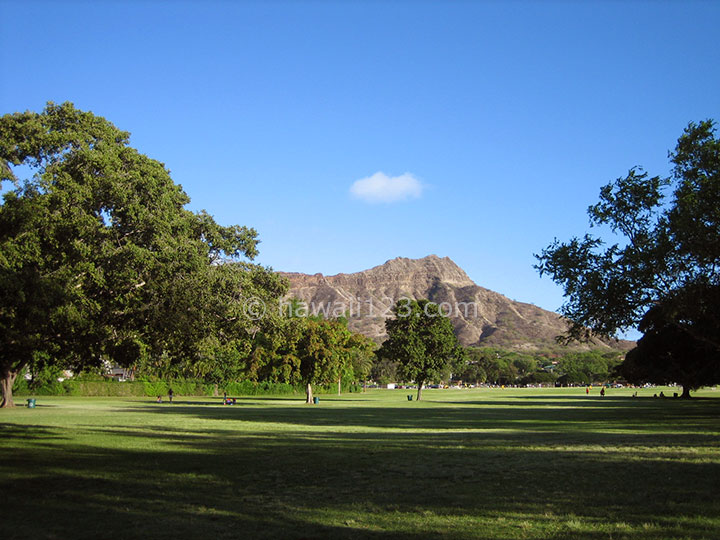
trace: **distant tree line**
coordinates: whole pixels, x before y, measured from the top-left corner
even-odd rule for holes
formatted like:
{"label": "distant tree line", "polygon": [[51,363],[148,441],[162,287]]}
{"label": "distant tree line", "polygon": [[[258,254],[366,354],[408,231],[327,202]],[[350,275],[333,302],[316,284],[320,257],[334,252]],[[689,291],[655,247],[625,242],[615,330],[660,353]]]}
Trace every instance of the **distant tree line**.
{"label": "distant tree line", "polygon": [[[569,352],[562,354],[541,352],[532,354],[492,347],[467,347],[464,352],[462,362],[454,365],[447,364],[429,383],[442,383],[461,382],[468,385],[488,384],[493,385],[576,385],[608,382],[621,379],[616,370],[623,360],[623,352],[600,350],[581,352]],[[382,384],[400,381],[413,381],[401,377],[400,363],[379,357],[371,369],[371,378]]]}

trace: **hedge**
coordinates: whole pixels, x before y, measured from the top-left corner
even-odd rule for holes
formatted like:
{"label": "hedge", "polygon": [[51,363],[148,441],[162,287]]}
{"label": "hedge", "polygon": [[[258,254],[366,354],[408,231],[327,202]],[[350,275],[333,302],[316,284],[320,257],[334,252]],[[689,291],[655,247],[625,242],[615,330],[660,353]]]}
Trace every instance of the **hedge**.
{"label": "hedge", "polygon": [[[305,386],[282,383],[241,381],[218,385],[197,380],[145,381],[129,381],[119,382],[111,379],[100,381],[66,380],[32,388],[24,378],[18,378],[13,387],[13,394],[20,396],[28,395],[37,396],[82,396],[105,397],[147,397],[166,396],[171,387],[175,396],[214,396],[216,389],[219,394],[226,392],[228,396],[288,395],[305,394]],[[337,384],[316,385],[312,388],[316,394],[331,394],[337,392]],[[361,386],[355,384],[349,385],[343,384],[343,392],[358,392],[362,390]]]}

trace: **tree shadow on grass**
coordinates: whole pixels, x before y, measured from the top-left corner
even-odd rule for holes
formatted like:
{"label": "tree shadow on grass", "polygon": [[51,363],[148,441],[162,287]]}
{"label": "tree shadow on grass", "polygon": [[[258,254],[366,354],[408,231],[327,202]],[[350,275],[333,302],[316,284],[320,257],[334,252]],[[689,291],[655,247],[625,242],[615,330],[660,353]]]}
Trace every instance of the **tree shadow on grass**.
{"label": "tree shadow on grass", "polygon": [[[11,495],[4,504],[0,530],[2,538],[410,538],[638,538],[720,538],[720,504],[715,493],[720,476],[718,402],[692,403],[669,407],[653,400],[585,402],[575,407],[537,406],[558,401],[552,398],[530,402],[511,399],[490,402],[418,404],[388,407],[379,404],[321,407],[252,398],[240,407],[224,407],[213,402],[177,402],[170,406],[133,403],[117,411],[127,414],[122,422],[109,415],[106,424],[83,423],[71,426],[94,444],[80,445],[68,430],[54,426],[1,425],[0,489]],[[135,411],[144,422],[133,423]]]}
{"label": "tree shadow on grass", "polygon": [[0,423],[0,439],[7,441],[12,439],[31,440],[42,440],[42,441],[62,439],[66,439],[69,437],[61,435],[56,428],[50,426],[29,426],[18,424]]}
{"label": "tree shadow on grass", "polygon": [[[382,431],[364,432],[318,431],[309,426],[289,433],[236,427],[188,430],[160,424],[134,428],[95,427],[99,435],[122,435],[125,446],[117,448],[88,447],[56,440],[57,428],[26,428],[31,439],[57,441],[53,446],[28,446],[22,435],[3,441],[2,489],[9,494],[0,528],[4,538],[351,538],[607,538],[609,526],[614,538],[719,537],[720,529],[715,491],[720,475],[720,464],[702,458],[682,460],[670,448],[649,452],[646,459],[623,448],[610,451],[567,440],[548,441],[526,432],[421,433]],[[642,443],[660,447],[668,441],[658,434]],[[712,441],[699,437],[694,444],[712,446]],[[600,434],[588,443],[600,443],[606,435]],[[152,450],[143,446],[149,439],[157,445]]]}
{"label": "tree shadow on grass", "polygon": [[346,428],[351,426],[368,429],[382,428],[439,430],[496,429],[516,429],[538,431],[584,432],[590,431],[627,430],[635,432],[667,431],[681,425],[683,432],[705,432],[710,429],[719,427],[720,399],[701,402],[679,402],[665,403],[655,400],[580,401],[577,406],[568,406],[562,402],[557,407],[554,398],[529,405],[524,401],[502,400],[490,402],[440,402],[436,405],[425,402],[420,408],[415,403],[383,407],[379,405],[339,407],[307,406],[299,403],[282,406],[275,402],[270,406],[264,406],[260,399],[241,406],[215,406],[197,405],[193,402],[165,407],[131,407],[127,409],[166,415],[177,415],[210,420],[239,420],[247,422],[336,427]]}

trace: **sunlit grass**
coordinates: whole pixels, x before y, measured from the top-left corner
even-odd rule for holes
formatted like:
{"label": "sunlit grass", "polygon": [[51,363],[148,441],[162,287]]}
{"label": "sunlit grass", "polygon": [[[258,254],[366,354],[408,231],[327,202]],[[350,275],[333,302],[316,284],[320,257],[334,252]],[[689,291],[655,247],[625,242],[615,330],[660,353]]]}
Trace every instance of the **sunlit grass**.
{"label": "sunlit grass", "polygon": [[448,390],[426,390],[424,402],[407,401],[403,390],[321,397],[319,406],[304,406],[301,398],[240,398],[237,406],[221,406],[218,400],[177,398],[173,405],[140,399],[80,398],[39,398],[37,409],[0,410],[0,480],[5,499],[0,527],[1,538],[496,538],[500,539],[581,538],[720,538],[720,503],[716,494],[720,476],[720,401],[720,391],[707,389],[696,400],[652,399],[657,390],[641,390],[638,399],[628,390],[611,390],[605,398],[576,389]]}

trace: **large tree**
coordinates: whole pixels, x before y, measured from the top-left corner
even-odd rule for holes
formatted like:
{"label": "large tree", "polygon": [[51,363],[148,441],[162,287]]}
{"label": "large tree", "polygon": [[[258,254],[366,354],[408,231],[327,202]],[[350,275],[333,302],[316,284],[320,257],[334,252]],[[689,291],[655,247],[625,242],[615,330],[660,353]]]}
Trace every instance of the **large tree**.
{"label": "large tree", "polygon": [[[688,301],[679,302],[674,297],[651,308],[640,323],[640,329],[644,335],[638,342],[637,347],[629,352],[618,370],[619,374],[631,383],[640,384],[647,382],[659,384],[677,383],[683,386],[682,398],[690,398],[690,391],[709,384],[720,382],[720,348],[705,340],[695,338],[694,334],[720,336],[720,287],[711,289],[703,288],[701,292],[693,293],[682,292],[692,295],[692,304]],[[685,324],[693,327],[692,333],[685,330]],[[684,322],[683,326],[673,323],[679,320]],[[691,312],[687,312],[688,306],[692,306]]]}
{"label": "large tree", "polygon": [[14,184],[4,195],[0,213],[0,377],[3,406],[12,406],[12,384],[23,368],[39,354],[76,367],[99,364],[102,358],[127,365],[147,356],[164,354],[175,359],[195,357],[209,333],[236,333],[238,324],[250,322],[242,313],[245,297],[242,289],[264,279],[221,262],[256,255],[256,231],[240,226],[220,227],[207,213],[193,213],[184,208],[189,199],[162,164],[129,147],[129,135],[101,117],[75,109],[71,103],[48,104],[44,111],[9,114],[0,118],[0,182]]}
{"label": "large tree", "polygon": [[350,359],[352,333],[348,330],[346,320],[327,320],[320,318],[308,318],[303,320],[303,324],[300,338],[297,343],[297,354],[301,379],[306,388],[306,403],[313,403],[313,385],[329,384],[338,380],[342,375]]}
{"label": "large tree", "polygon": [[287,281],[269,269],[246,263],[234,263],[211,266],[210,270],[214,276],[214,286],[206,285],[190,293],[195,296],[194,307],[202,317],[202,322],[195,321],[187,330],[188,335],[192,335],[197,354],[185,358],[177,365],[172,366],[178,376],[199,378],[215,384],[216,393],[220,386],[236,380],[258,380],[258,364],[262,364],[258,351],[264,348],[269,336],[282,336],[283,327],[279,299],[287,290]]}
{"label": "large tree", "polygon": [[[670,178],[652,177],[637,168],[601,189],[600,202],[588,209],[591,226],[607,226],[621,240],[607,247],[599,236],[586,235],[566,242],[556,241],[538,255],[538,270],[563,286],[567,300],[560,311],[571,323],[568,339],[585,338],[591,333],[608,336],[639,326],[654,306],[664,306],[642,327],[648,329],[672,328],[692,341],[700,342],[713,350],[720,349],[720,335],[715,331],[707,331],[712,325],[696,323],[698,317],[713,317],[712,313],[700,313],[697,308],[700,297],[714,295],[720,284],[720,142],[716,139],[714,121],[688,124],[670,157],[673,168]],[[712,354],[704,360],[712,362]],[[661,330],[666,336],[670,330]]]}
{"label": "large tree", "polygon": [[400,375],[406,380],[415,382],[418,387],[417,400],[421,400],[423,385],[427,382],[438,380],[447,375],[448,370],[463,364],[466,354],[456,337],[450,319],[444,315],[438,305],[425,299],[418,300],[400,299],[393,308],[394,318],[386,320],[386,328],[388,336],[377,355],[398,362]]}
{"label": "large tree", "polygon": [[[353,382],[363,381],[363,389],[372,369],[374,363],[377,346],[373,340],[362,334],[354,333],[349,339],[347,345],[347,349],[348,360],[345,364],[344,375],[346,379]],[[341,382],[339,379],[338,384],[338,394],[341,390]]]}

